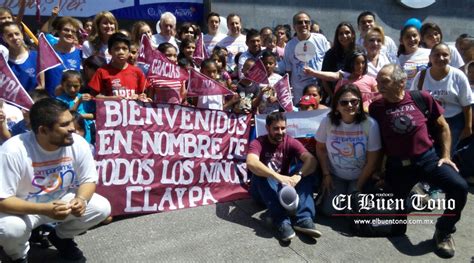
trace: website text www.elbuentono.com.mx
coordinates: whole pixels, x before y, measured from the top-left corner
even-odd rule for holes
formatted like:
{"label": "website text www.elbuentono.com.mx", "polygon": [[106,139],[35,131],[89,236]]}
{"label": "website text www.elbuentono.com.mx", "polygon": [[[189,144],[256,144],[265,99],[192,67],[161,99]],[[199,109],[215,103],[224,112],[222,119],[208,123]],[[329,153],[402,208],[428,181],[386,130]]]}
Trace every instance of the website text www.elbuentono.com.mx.
{"label": "website text www.elbuentono.com.mx", "polygon": [[399,225],[397,224],[422,225],[435,224],[435,220],[431,219],[383,219],[375,218],[373,219],[354,219],[354,223],[356,224],[360,224],[381,225],[392,225],[394,224]]}

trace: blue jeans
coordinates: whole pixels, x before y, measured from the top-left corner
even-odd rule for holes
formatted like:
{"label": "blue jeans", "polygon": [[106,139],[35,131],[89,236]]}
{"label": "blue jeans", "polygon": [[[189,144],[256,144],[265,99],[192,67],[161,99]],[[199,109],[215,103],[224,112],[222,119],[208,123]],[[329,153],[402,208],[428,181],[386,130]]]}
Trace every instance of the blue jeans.
{"label": "blue jeans", "polygon": [[452,156],[457,147],[457,146],[459,142],[460,136],[465,125],[464,114],[463,112],[460,113],[450,118],[446,118],[446,120],[449,126],[451,135],[451,152],[450,150],[451,156]]}
{"label": "blue jeans", "polygon": [[441,188],[446,195],[445,200],[454,199],[456,208],[452,209],[447,208],[443,214],[455,214],[455,216],[442,216],[437,220],[436,228],[443,232],[450,233],[455,232],[455,225],[459,220],[463,209],[466,203],[468,190],[468,186],[466,182],[451,166],[444,164],[438,168],[438,162],[439,158],[434,149],[431,149],[426,152],[412,159],[402,160],[398,158],[388,157],[386,164],[386,181],[393,192],[395,198],[406,198],[414,185],[420,181],[427,181],[430,185]]}
{"label": "blue jeans", "polygon": [[[263,203],[269,211],[270,215],[272,218],[274,225],[278,226],[284,223],[292,224],[290,218],[286,210],[281,205],[278,197],[278,193],[282,186],[279,182],[272,178],[267,178],[253,175],[251,180],[250,193],[255,200],[260,203]],[[315,207],[313,197],[313,191],[316,178],[314,175],[302,177],[302,178],[295,188],[299,196],[299,204],[295,214],[296,224],[306,219],[314,219],[315,213]]]}

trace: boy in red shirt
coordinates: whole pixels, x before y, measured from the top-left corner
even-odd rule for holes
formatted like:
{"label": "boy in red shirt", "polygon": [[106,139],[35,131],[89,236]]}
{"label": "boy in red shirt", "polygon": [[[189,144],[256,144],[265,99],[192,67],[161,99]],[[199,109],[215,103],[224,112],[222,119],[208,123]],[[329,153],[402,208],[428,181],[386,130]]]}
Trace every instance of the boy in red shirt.
{"label": "boy in red shirt", "polygon": [[98,98],[125,99],[134,99],[147,100],[145,93],[146,81],[145,76],[141,70],[137,67],[132,65],[127,62],[130,50],[130,40],[123,33],[115,33],[109,38],[108,45],[108,49],[111,56],[111,60],[110,63],[98,69],[89,83],[94,95]]}

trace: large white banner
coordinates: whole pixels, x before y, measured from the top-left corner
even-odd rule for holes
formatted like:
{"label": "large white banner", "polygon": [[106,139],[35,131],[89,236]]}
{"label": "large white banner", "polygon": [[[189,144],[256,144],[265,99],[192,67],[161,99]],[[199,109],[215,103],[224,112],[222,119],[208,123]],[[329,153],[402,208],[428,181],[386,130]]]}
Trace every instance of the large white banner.
{"label": "large white banner", "polygon": [[[329,111],[329,109],[325,109],[323,110],[302,111],[298,112],[286,112],[284,113],[287,119],[287,125],[286,130],[287,134],[295,138],[305,138],[314,137],[315,134],[322,120],[327,114]],[[263,114],[255,116],[256,126],[256,133],[257,137],[267,134],[266,126],[265,121],[267,115]]]}

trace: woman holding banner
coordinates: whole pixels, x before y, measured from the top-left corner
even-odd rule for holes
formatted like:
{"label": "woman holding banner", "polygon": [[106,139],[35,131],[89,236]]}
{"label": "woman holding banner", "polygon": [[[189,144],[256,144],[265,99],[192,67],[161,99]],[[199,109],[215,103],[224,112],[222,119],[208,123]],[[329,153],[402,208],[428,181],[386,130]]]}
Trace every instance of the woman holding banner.
{"label": "woman holding banner", "polygon": [[2,36],[8,47],[9,53],[9,57],[8,64],[26,91],[28,92],[37,88],[42,88],[43,86],[44,78],[42,73],[40,83],[37,82],[37,51],[29,50],[25,44],[23,34],[18,24],[14,22],[5,22],[2,26]]}
{"label": "woman holding banner", "polygon": [[317,142],[316,149],[317,156],[321,164],[322,176],[321,192],[323,196],[322,213],[329,216],[335,213],[342,213],[333,204],[333,199],[340,194],[349,194],[357,190],[361,191],[368,180],[376,170],[377,165],[381,159],[381,142],[379,128],[377,122],[368,116],[364,111],[362,105],[362,95],[358,88],[353,84],[346,84],[335,93],[331,108],[331,112],[323,119],[315,136]]}

